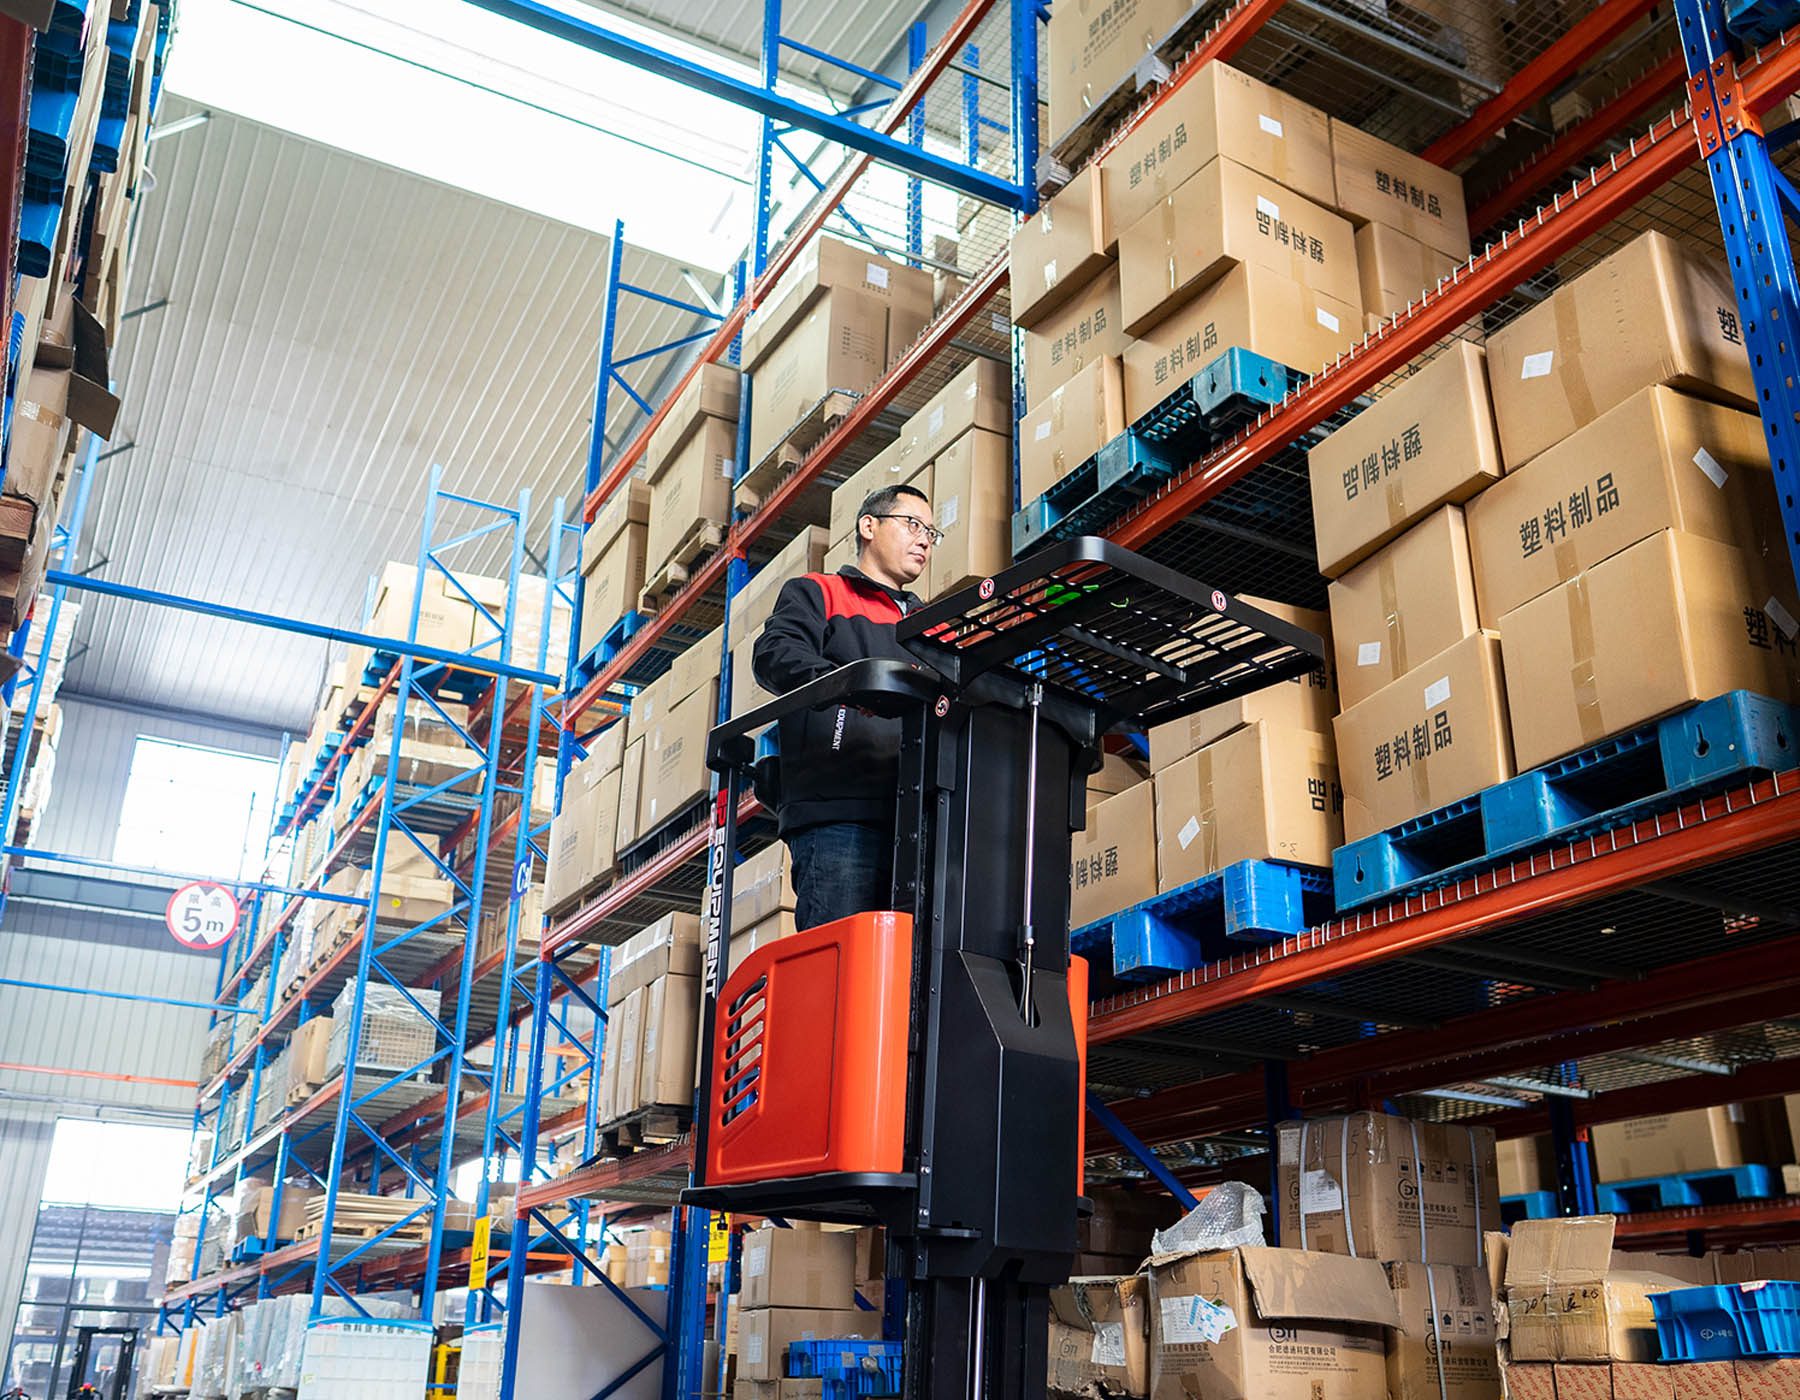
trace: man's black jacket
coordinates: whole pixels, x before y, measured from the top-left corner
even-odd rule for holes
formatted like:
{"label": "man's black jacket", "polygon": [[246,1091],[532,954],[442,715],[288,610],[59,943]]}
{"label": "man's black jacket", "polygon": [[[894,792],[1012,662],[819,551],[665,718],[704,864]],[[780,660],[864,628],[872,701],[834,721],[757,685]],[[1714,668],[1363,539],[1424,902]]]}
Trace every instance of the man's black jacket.
{"label": "man's black jacket", "polygon": [[[869,658],[913,659],[895,639],[895,623],[921,601],[913,593],[887,588],[847,564],[835,574],[808,574],[786,582],[753,650],[753,674],[764,689],[780,695],[853,661]],[[822,823],[852,821],[891,824],[898,778],[899,720],[873,716],[848,704],[794,714],[780,720],[779,738],[782,802],[779,827],[784,834]]]}

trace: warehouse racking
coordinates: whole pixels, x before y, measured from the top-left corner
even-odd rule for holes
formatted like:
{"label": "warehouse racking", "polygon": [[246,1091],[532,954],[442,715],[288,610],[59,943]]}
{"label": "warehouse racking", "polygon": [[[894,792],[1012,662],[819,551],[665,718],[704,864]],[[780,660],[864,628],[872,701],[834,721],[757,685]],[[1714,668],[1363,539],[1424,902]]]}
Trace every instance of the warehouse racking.
{"label": "warehouse racking", "polygon": [[[1788,878],[1800,816],[1796,776],[1787,773],[1345,918],[1163,982],[1106,996],[1094,1004],[1089,1075],[1099,1121],[1118,1126],[1126,1155],[1090,1136],[1090,1169],[1200,1182],[1232,1155],[1265,1149],[1269,1124],[1285,1114],[1391,1102],[1405,1112],[1489,1121],[1508,1135],[1549,1128],[1558,1135],[1566,1206],[1592,1208],[1592,1186],[1573,1147],[1588,1123],[1799,1088],[1786,1016],[1794,918]],[[1719,196],[1747,328],[1794,313],[1792,266],[1759,122],[1800,86],[1800,32],[1787,31],[1740,59],[1727,48],[1720,6],[1690,3],[1631,38],[1656,7],[1638,0],[1521,9],[1507,72],[1485,81],[1411,45],[1360,6],[1293,0],[1200,6],[1153,89],[1123,95],[1120,130],[1136,125],[1211,60],[1224,60],[1444,164],[1485,153],[1484,185],[1472,207],[1488,245],[1325,369],[1123,513],[1106,534],[1226,587],[1305,594],[1311,537],[1245,539],[1230,529],[1231,509],[1248,498],[1291,500],[1296,443],[1446,344],[1473,315],[1492,328],[1648,227],[1719,251]],[[887,407],[938,381],[979,311],[1006,304],[1004,259],[986,265],[894,368],[731,533],[722,550],[667,607],[575,685],[564,719],[657,672],[688,639],[684,618],[718,619],[721,596],[807,485],[842,478]],[[708,833],[704,820],[674,837],[544,937],[543,965],[619,938],[667,907],[693,906],[703,885]],[[522,1186],[514,1250],[523,1250],[557,1207],[672,1203],[692,1164],[685,1141]],[[1639,1247],[1674,1238],[1771,1239],[1794,1231],[1800,1208],[1780,1202],[1636,1215],[1620,1237]],[[1087,133],[1057,134],[1037,161],[1033,45],[1013,66],[1014,164],[1050,188],[1100,153]],[[703,346],[700,359],[725,358],[749,311],[867,167],[861,155],[831,184]],[[898,131],[914,98],[995,8],[978,1],[963,10],[879,123]],[[1520,118],[1552,93],[1597,72],[1611,93],[1549,139]],[[589,485],[587,518],[635,467],[662,409]],[[671,1276],[674,1294],[697,1298],[704,1225],[689,1212]],[[685,1376],[698,1372],[698,1313],[671,1334]],[[1791,348],[1765,350],[1757,383],[1775,401]],[[1347,36],[1385,57],[1380,70],[1331,45]],[[1030,7],[1013,6],[1011,39],[1031,30]],[[1772,435],[1792,430],[1792,414],[1766,409]],[[1020,180],[1028,212],[1039,181]],[[567,37],[624,54],[591,34]]]}

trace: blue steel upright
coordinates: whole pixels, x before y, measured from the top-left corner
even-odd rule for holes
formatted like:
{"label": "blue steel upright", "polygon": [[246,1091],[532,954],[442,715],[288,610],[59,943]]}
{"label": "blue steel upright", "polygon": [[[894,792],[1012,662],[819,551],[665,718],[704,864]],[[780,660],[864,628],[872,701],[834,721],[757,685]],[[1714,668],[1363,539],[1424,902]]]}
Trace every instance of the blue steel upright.
{"label": "blue steel upright", "polygon": [[[455,720],[438,697],[451,672],[444,663],[422,664],[409,650],[401,656],[386,772],[379,777],[381,805],[371,860],[370,887],[360,932],[343,1074],[325,1177],[324,1204],[312,1281],[310,1326],[327,1320],[323,1305],[328,1290],[346,1300],[355,1315],[367,1317],[367,1310],[336,1276],[414,1223],[427,1226],[427,1254],[420,1286],[422,1320],[430,1321],[437,1291],[460,1099],[469,1006],[505,720],[504,687],[489,708],[485,740]],[[516,506],[493,505],[447,491],[435,466],[426,499],[407,635],[408,648],[418,645],[421,607],[428,584],[462,596],[474,609],[475,635],[465,665],[509,664],[529,500],[522,492]],[[395,991],[434,1028],[434,1050],[422,1060],[397,1073],[376,1070],[374,1087],[363,1089],[357,1077],[367,993],[377,978]],[[433,1162],[404,1156],[361,1111],[379,1094],[440,1064],[445,1065],[443,1127]],[[337,1254],[336,1217],[355,1151],[366,1148],[373,1173],[396,1171],[406,1184],[406,1200],[420,1202],[393,1223]],[[391,844],[407,841],[454,890],[448,909],[397,934],[384,933],[380,918],[382,887]],[[462,935],[458,990],[451,1025],[429,1012],[385,962],[398,948],[429,930]],[[456,731],[471,761],[447,780],[403,790],[400,778],[408,709],[416,706]],[[458,793],[478,801],[473,867],[466,881],[416,823],[433,802]],[[458,574],[457,552],[497,541],[508,550],[504,616],[497,619]],[[453,514],[482,522],[439,539],[440,518]]]}
{"label": "blue steel upright", "polygon": [[1757,117],[1745,107],[1736,76],[1737,59],[1728,30],[1724,0],[1676,0],[1675,7],[1690,80],[1689,95],[1719,214],[1727,258],[1736,291],[1738,324],[1748,349],[1768,441],[1790,560],[1800,577],[1800,346],[1794,330],[1800,323],[1800,287],[1787,226],[1788,217],[1800,214],[1800,194],[1774,164]]}

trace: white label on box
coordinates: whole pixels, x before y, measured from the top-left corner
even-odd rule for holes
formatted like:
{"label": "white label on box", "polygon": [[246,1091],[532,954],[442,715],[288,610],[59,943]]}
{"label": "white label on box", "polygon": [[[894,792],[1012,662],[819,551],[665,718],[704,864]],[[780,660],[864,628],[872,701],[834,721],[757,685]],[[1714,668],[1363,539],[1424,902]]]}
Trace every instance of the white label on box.
{"label": "white label on box", "polygon": [[869,262],[866,267],[866,282],[875,287],[885,289],[889,286],[889,270],[884,266],[875,262]]}
{"label": "white label on box", "polygon": [[942,531],[947,531],[956,525],[959,512],[959,497],[953,496],[943,502],[938,520],[938,526]]}
{"label": "white label on box", "polygon": [[1382,656],[1382,643],[1378,641],[1360,643],[1357,654],[1357,663],[1359,667],[1364,667],[1380,665]]}
{"label": "white label on box", "polygon": [[1196,1295],[1187,1297],[1164,1297],[1159,1300],[1160,1309],[1161,1339],[1170,1344],[1214,1344],[1239,1325],[1230,1307]]}
{"label": "white label on box", "polygon": [[1010,334],[1013,328],[1012,323],[1006,314],[999,312],[990,312],[990,320],[992,329],[1003,334]]}
{"label": "white label on box", "polygon": [[1284,128],[1281,121],[1266,114],[1259,114],[1259,125],[1262,131],[1278,138],[1284,137]]}
{"label": "white label on box", "polygon": [[1771,595],[1765,602],[1763,609],[1785,637],[1792,640],[1800,630],[1800,624],[1778,599]]}
{"label": "white label on box", "polygon": [[760,1276],[767,1272],[769,1247],[767,1240],[752,1240],[745,1249],[743,1259],[743,1274],[747,1278]]}
{"label": "white label on box", "polygon": [[750,1365],[761,1365],[764,1358],[764,1342],[762,1336],[758,1333],[751,1333],[744,1338],[744,1354],[746,1363]]}
{"label": "white label on box", "polygon": [[1319,1170],[1302,1170],[1300,1178],[1300,1210],[1306,1214],[1335,1211],[1342,1209],[1342,1193],[1338,1181],[1327,1172]]}
{"label": "white label on box", "polygon": [[1034,431],[1034,441],[1041,441],[1049,437],[1052,431],[1052,423],[1047,420],[1038,424]]}
{"label": "white label on box", "polygon": [[1716,488],[1723,488],[1727,479],[1727,472],[1705,447],[1700,447],[1694,455],[1693,460]]}
{"label": "white label on box", "polygon": [[[1044,262],[1042,270],[1042,279],[1046,288],[1052,288],[1057,284],[1058,265],[1055,259]],[[1046,229],[1049,224],[1046,220]]]}
{"label": "white label on box", "polygon": [[720,469],[722,477],[729,481],[735,480],[735,458],[721,458]]}
{"label": "white label on box", "polygon": [[1423,694],[1426,710],[1433,710],[1447,703],[1451,697],[1451,679],[1446,675],[1424,688]]}
{"label": "white label on box", "polygon": [[1272,219],[1279,221],[1281,216],[1279,206],[1274,202],[1259,194],[1256,199],[1256,207],[1258,212],[1267,216]]}
{"label": "white label on box", "polygon": [[1552,371],[1554,351],[1544,351],[1525,356],[1521,362],[1520,377],[1522,381],[1548,376]]}
{"label": "white label on box", "polygon": [[1341,327],[1339,318],[1323,308],[1319,308],[1315,311],[1318,323],[1332,333],[1339,333]]}
{"label": "white label on box", "polygon": [[1200,831],[1200,824],[1195,816],[1190,816],[1187,822],[1180,828],[1177,837],[1181,849],[1185,851],[1197,837]]}
{"label": "white label on box", "polygon": [[1124,1367],[1126,1362],[1123,1322],[1102,1322],[1095,1324],[1094,1340],[1090,1356],[1092,1364],[1104,1367]]}
{"label": "white label on box", "polygon": [[933,409],[928,418],[928,426],[927,431],[929,436],[936,436],[943,429],[945,412],[944,406],[940,405]]}

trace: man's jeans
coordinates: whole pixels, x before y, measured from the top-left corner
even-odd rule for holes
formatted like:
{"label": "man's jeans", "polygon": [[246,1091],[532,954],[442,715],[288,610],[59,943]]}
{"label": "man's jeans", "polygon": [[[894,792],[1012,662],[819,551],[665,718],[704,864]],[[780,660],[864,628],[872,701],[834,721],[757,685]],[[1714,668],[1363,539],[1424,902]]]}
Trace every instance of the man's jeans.
{"label": "man's jeans", "polygon": [[790,833],[786,839],[791,856],[796,897],[796,926],[804,930],[856,913],[886,909],[891,901],[893,836],[883,827],[872,824],[845,822],[818,825]]}

